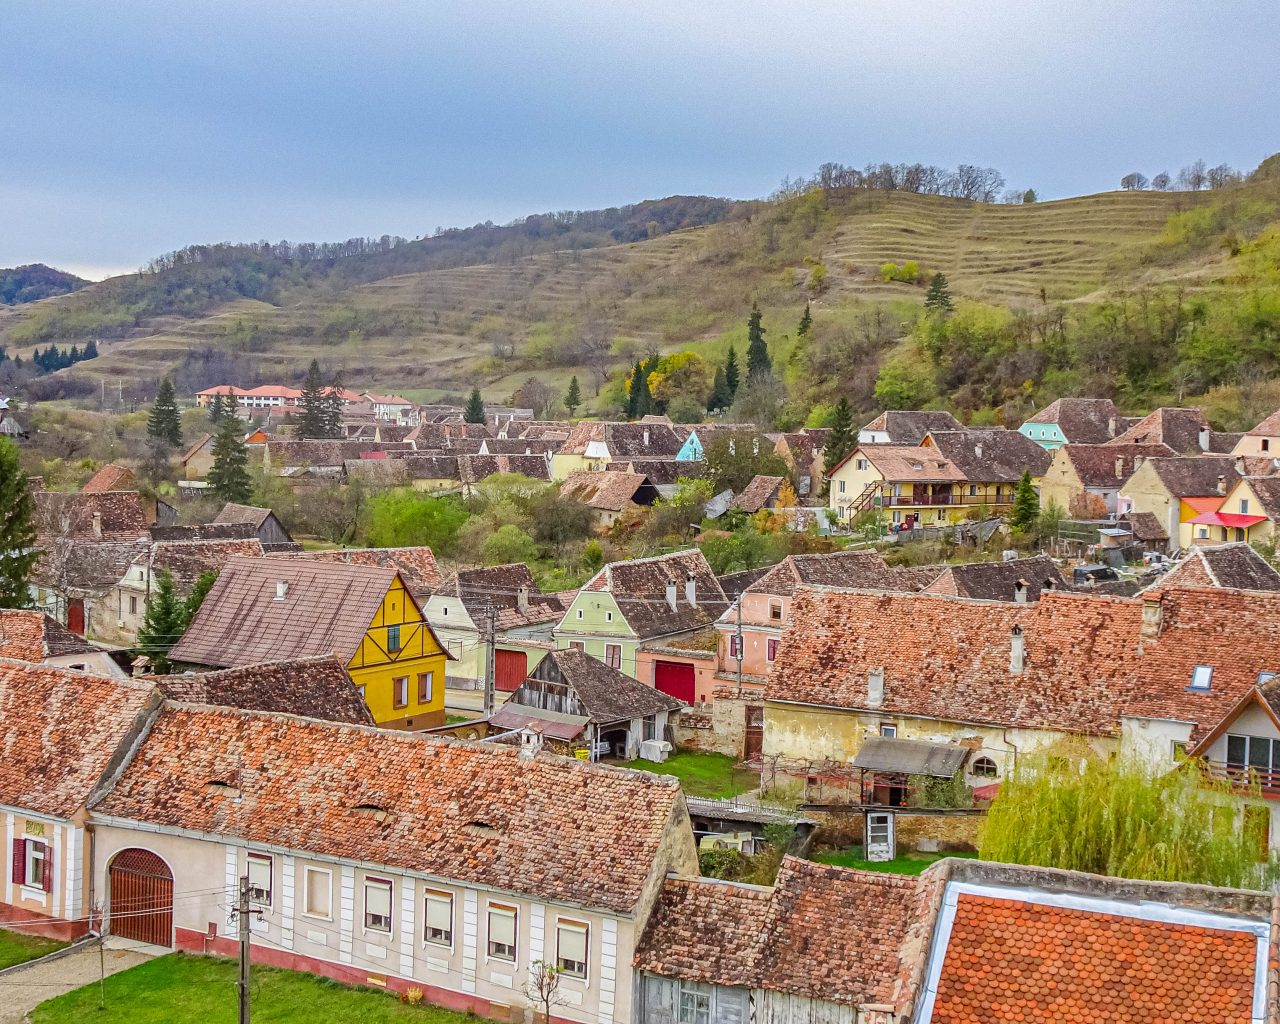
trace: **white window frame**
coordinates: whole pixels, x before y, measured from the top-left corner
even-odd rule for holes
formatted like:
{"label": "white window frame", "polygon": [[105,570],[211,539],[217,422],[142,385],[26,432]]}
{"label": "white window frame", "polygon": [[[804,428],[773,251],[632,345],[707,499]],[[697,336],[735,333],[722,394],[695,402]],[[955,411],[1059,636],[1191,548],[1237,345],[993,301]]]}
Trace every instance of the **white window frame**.
{"label": "white window frame", "polygon": [[[249,901],[253,905],[270,909],[273,905],[274,859],[271,855],[257,852],[248,852],[246,858],[246,874],[249,880]],[[266,878],[266,886],[265,890],[259,885],[255,885],[255,866],[259,872],[265,870]]]}
{"label": "white window frame", "polygon": [[[712,986],[708,983],[680,980],[677,984],[675,1012],[675,1024],[710,1024],[712,1012],[713,994]],[[688,995],[692,1004],[690,1012],[686,1014],[686,995]]]}
{"label": "white window frame", "polygon": [[393,709],[398,710],[407,708],[409,704],[409,689],[407,676],[393,677],[392,683],[393,687]]}
{"label": "white window frame", "polygon": [[[303,877],[302,908],[302,916],[317,920],[332,921],[333,900],[332,873],[331,869],[309,866],[304,866]],[[320,876],[324,876],[327,911],[323,915],[310,910],[311,904],[312,878]]]}
{"label": "white window frame", "polygon": [[[423,931],[422,942],[424,946],[453,949],[454,924],[455,916],[455,899],[453,893],[445,890],[431,889],[425,889],[423,900]],[[430,934],[431,927],[430,923],[431,917],[430,908],[433,903],[437,905],[447,905],[449,926],[447,930],[447,938],[433,938]]]}
{"label": "white window frame", "polygon": [[888,723],[882,723],[879,727],[878,732],[881,737],[888,738],[896,738],[897,734],[897,728],[896,724]]}
{"label": "white window frame", "polygon": [[[562,976],[589,985],[590,975],[590,926],[589,922],[565,918],[556,918],[556,965]],[[582,974],[578,974],[565,969],[561,952],[563,935],[567,933],[581,935],[583,946]],[[570,961],[576,963],[580,961]]]}
{"label": "white window frame", "polygon": [[[52,886],[46,887],[45,873],[48,869],[48,852],[49,844],[41,839],[34,839],[27,837],[24,842],[24,875],[23,888],[38,890],[43,893],[52,891]],[[38,863],[40,868],[38,880],[35,877],[35,867]]]}
{"label": "white window frame", "polygon": [[1213,666],[1197,665],[1193,669],[1192,678],[1188,689],[1198,692],[1210,692],[1212,688]]}
{"label": "white window frame", "polygon": [[649,715],[642,718],[642,739],[646,741],[657,739],[657,726],[656,715]]}
{"label": "white window frame", "polygon": [[[390,936],[394,934],[394,924],[395,890],[394,881],[376,876],[365,876],[363,883],[362,922],[362,932]],[[384,929],[369,923],[369,894],[372,889],[381,890],[385,888],[387,895],[388,910],[387,917],[388,926]]]}
{"label": "white window frame", "polygon": [[[511,904],[505,904],[491,901],[486,904],[486,930],[485,953],[486,961],[494,961],[516,965],[519,961],[519,907]],[[501,918],[509,918],[512,924],[511,956],[495,953],[493,949],[495,944],[492,935],[495,915]]]}

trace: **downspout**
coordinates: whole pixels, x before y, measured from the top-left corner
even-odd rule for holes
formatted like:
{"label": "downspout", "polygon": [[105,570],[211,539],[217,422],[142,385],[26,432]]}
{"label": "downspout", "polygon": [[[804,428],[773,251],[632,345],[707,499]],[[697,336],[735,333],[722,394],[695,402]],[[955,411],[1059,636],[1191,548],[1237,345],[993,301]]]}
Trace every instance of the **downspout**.
{"label": "downspout", "polygon": [[87,896],[88,900],[86,911],[89,926],[88,933],[98,938],[102,938],[102,926],[104,922],[105,913],[99,917],[99,928],[94,930],[95,886],[95,871],[97,862],[96,853],[96,830],[90,822],[86,821],[85,828],[89,842],[89,883]]}

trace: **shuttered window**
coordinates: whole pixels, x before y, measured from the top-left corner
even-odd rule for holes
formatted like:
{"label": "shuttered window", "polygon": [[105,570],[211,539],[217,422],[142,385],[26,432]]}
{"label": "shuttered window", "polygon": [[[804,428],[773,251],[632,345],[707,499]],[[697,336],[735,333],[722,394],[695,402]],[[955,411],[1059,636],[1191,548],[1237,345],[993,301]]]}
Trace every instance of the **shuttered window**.
{"label": "shuttered window", "polygon": [[401,709],[406,707],[408,703],[408,677],[397,677],[393,679],[393,707],[397,709]]}
{"label": "shuttered window", "polygon": [[434,695],[434,683],[433,672],[424,672],[418,674],[418,702],[421,704],[430,704]]}
{"label": "shuttered window", "polygon": [[517,945],[516,940],[518,911],[516,907],[492,903],[488,906],[488,954],[491,958],[515,962],[517,958]]}
{"label": "shuttered window", "polygon": [[584,922],[561,919],[557,921],[557,967],[565,976],[586,980],[588,969],[589,925]]}
{"label": "shuttered window", "polygon": [[424,941],[435,945],[452,946],[453,895],[446,892],[428,890],[425,896],[425,922]]}
{"label": "shuttered window", "polygon": [[26,886],[52,893],[54,876],[52,850],[48,844],[37,840],[20,838],[13,841],[12,854],[12,868],[14,884]]}
{"label": "shuttered window", "polygon": [[364,921],[366,929],[390,934],[392,930],[392,883],[386,879],[366,878],[365,883],[365,910]]}

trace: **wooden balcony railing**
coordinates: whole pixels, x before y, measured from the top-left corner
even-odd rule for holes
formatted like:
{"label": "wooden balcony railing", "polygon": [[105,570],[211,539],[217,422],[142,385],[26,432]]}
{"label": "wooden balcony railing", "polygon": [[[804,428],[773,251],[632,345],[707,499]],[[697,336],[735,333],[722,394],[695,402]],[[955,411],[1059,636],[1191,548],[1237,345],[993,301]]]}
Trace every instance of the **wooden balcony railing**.
{"label": "wooden balcony railing", "polygon": [[1210,778],[1229,781],[1238,791],[1257,790],[1263,797],[1280,798],[1280,770],[1234,765],[1223,762],[1205,761],[1201,763],[1205,772]]}

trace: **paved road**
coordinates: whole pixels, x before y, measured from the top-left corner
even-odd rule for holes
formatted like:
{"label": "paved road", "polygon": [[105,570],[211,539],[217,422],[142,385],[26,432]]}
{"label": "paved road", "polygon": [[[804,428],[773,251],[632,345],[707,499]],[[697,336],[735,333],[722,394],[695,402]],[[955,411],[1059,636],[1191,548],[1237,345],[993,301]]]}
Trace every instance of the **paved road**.
{"label": "paved road", "polygon": [[[484,704],[484,690],[468,690],[453,688],[447,688],[445,696],[445,708],[451,714],[466,715],[470,717],[482,717]],[[495,692],[495,707],[500,707],[510,695],[508,692]]]}
{"label": "paved road", "polygon": [[148,955],[132,950],[107,948],[100,959],[99,948],[95,945],[44,963],[39,963],[5,974],[0,980],[0,1024],[21,1024],[27,1013],[41,1002],[98,980],[104,967],[108,976],[135,966],[149,959]]}

